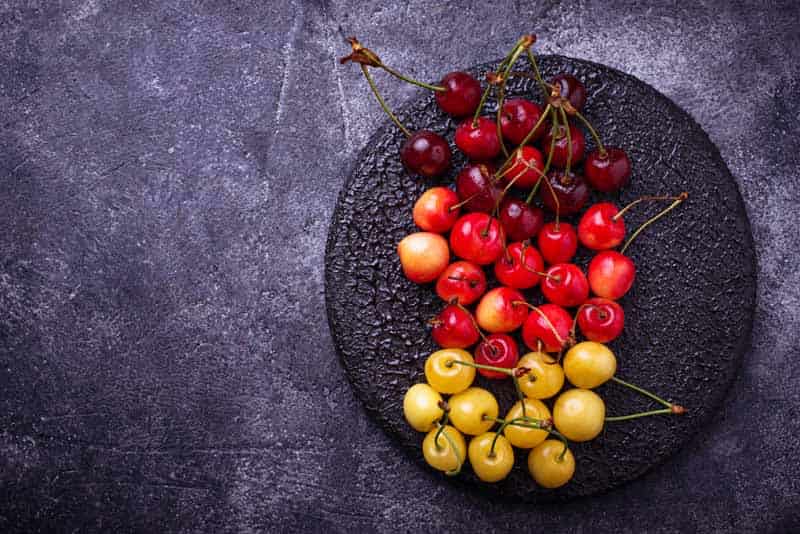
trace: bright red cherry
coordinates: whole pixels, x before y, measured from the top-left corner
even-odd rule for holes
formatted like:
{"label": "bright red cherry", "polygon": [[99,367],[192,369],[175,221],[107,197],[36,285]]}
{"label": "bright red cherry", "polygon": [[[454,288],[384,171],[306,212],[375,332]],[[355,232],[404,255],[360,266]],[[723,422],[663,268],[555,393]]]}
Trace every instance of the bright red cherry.
{"label": "bright red cherry", "polygon": [[577,312],[577,323],[586,339],[600,343],[607,343],[617,338],[621,333],[624,327],[624,310],[617,302],[603,298],[596,297],[588,300]]}
{"label": "bright red cherry", "polygon": [[482,94],[480,83],[472,76],[464,72],[456,71],[446,74],[441,80],[440,85],[445,88],[445,91],[435,91],[435,97],[438,105],[444,112],[454,117],[462,117],[473,114],[478,107]]}
{"label": "bright red cherry", "polygon": [[526,242],[517,242],[509,245],[504,253],[495,263],[494,268],[495,276],[502,285],[517,289],[527,289],[535,286],[540,281],[540,274],[544,268],[544,262],[539,252]]}
{"label": "bright red cherry", "polygon": [[470,213],[457,220],[450,234],[450,245],[454,253],[462,259],[481,265],[487,265],[495,262],[503,252],[505,245],[505,236],[498,219],[483,213]]}
{"label": "bright red cherry", "polygon": [[509,183],[513,182],[514,186],[525,189],[533,187],[539,180],[544,169],[544,161],[541,152],[533,146],[526,145],[515,149],[512,156],[514,159],[504,178]]}
{"label": "bright red cherry", "polygon": [[588,199],[590,193],[583,176],[574,172],[567,173],[560,170],[552,170],[547,175],[547,180],[550,185],[542,184],[539,190],[539,197],[546,209],[554,213],[558,212],[561,215],[568,215],[576,213],[584,206]]}
{"label": "bright red cherry", "polygon": [[433,132],[426,130],[421,130],[413,134],[404,141],[400,151],[401,160],[409,171],[426,177],[435,177],[441,175],[449,168],[451,157],[450,147],[444,138]]}
{"label": "bright red cherry", "polygon": [[541,229],[544,223],[544,214],[542,210],[523,201],[512,197],[505,196],[501,204],[499,214],[499,218],[507,236],[514,241],[523,241],[531,238],[537,235]]}
{"label": "bright red cherry", "polygon": [[572,318],[566,310],[556,304],[543,304],[537,308],[538,312],[534,310],[529,313],[522,330],[522,336],[525,343],[531,350],[535,351],[539,350],[539,341],[541,341],[542,349],[547,352],[557,352],[568,345],[570,332],[572,325]]}
{"label": "bright red cherry", "polygon": [[471,313],[463,307],[454,304],[450,304],[443,309],[436,318],[429,322],[433,327],[432,332],[432,336],[435,342],[442,348],[466,348],[472,346],[479,340],[480,336],[475,320]]}
{"label": "bright red cherry", "polygon": [[474,125],[471,117],[466,119],[460,123],[455,132],[455,144],[469,159],[477,161],[486,161],[494,158],[500,153],[501,149],[500,141],[497,132],[497,128],[495,120],[487,116],[478,117],[478,122]]}
{"label": "bright red cherry", "polygon": [[621,148],[607,147],[605,153],[595,150],[589,153],[584,164],[584,173],[588,182],[594,189],[604,192],[614,192],[627,185],[631,175],[631,163],[626,153]]}
{"label": "bright red cherry", "polygon": [[574,228],[571,224],[563,222],[556,223],[551,222],[544,225],[538,235],[538,247],[543,257],[548,264],[567,263],[571,261],[577,251],[578,241],[577,235]]}
{"label": "bright red cherry", "polygon": [[[503,138],[516,145],[520,144],[539,120],[541,116],[542,110],[539,105],[526,99],[520,98],[512,98],[504,101],[502,108],[501,119],[501,129]],[[536,140],[542,136],[545,129],[542,124],[534,133],[530,139],[531,142]]]}
{"label": "bright red cherry", "polygon": [[[475,363],[483,365],[512,369],[516,366],[519,359],[519,352],[517,344],[512,337],[506,334],[490,334],[482,341],[477,346],[474,353],[474,357]],[[487,378],[494,379],[503,379],[508,378],[508,374],[482,369],[478,369],[478,373]]]}
{"label": "bright red cherry", "polygon": [[583,159],[585,154],[585,137],[581,129],[571,123],[569,129],[570,135],[568,139],[565,126],[560,125],[556,128],[552,128],[548,129],[541,141],[541,145],[545,154],[549,154],[552,138],[555,134],[555,140],[552,161],[553,165],[561,168],[565,168],[571,150],[571,164],[572,168],[576,167]]}
{"label": "bright red cherry", "polygon": [[459,198],[464,204],[465,211],[478,211],[486,213],[492,213],[501,195],[501,191],[497,185],[492,182],[494,166],[485,164],[468,164],[461,170],[456,179],[456,188]]}
{"label": "bright red cherry", "polygon": [[607,202],[602,202],[590,206],[581,218],[577,228],[579,241],[586,247],[592,250],[604,250],[613,248],[621,244],[624,239],[626,231],[622,217],[618,216],[619,210],[614,204]]}
{"label": "bright red cherry", "polygon": [[544,296],[549,302],[564,307],[574,307],[580,305],[588,299],[589,291],[589,284],[587,278],[579,267],[573,264],[561,263],[551,266],[546,272],[546,276],[542,282],[541,289]]}
{"label": "bright red cherry", "polygon": [[455,299],[460,304],[466,306],[472,304],[486,291],[487,285],[485,273],[478,265],[465,261],[456,261],[445,268],[436,283],[436,292],[444,301],[449,303]]}
{"label": "bright red cherry", "polygon": [[569,74],[563,73],[553,77],[551,84],[559,86],[560,92],[560,96],[568,100],[576,110],[580,111],[586,103],[586,91],[585,87],[577,78]]}
{"label": "bright red cherry", "polygon": [[599,252],[591,261],[588,268],[588,279],[592,292],[598,296],[613,300],[617,300],[626,294],[633,284],[636,270],[633,261],[621,253],[611,250]]}
{"label": "bright red cherry", "polygon": [[434,187],[424,192],[416,202],[413,208],[413,218],[416,225],[425,231],[437,233],[443,233],[448,231],[459,217],[460,211],[456,206],[459,202],[459,196],[452,190],[445,187]]}
{"label": "bright red cherry", "polygon": [[492,333],[505,333],[514,331],[524,323],[529,311],[523,296],[519,291],[508,287],[498,287],[487,292],[480,300],[475,311],[475,317],[480,328]]}

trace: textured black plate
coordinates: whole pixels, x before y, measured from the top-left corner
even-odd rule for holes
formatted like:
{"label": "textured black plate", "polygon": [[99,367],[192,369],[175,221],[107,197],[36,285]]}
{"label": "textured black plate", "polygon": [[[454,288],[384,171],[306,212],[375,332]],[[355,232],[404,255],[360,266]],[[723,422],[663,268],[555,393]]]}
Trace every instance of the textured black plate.
{"label": "textured black plate", "polygon": [[[626,148],[634,163],[633,183],[619,195],[605,197],[623,204],[644,194],[689,193],[689,201],[648,229],[629,250],[638,267],[635,285],[623,301],[627,320],[624,334],[612,344],[619,361],[618,375],[655,391],[690,408],[683,417],[659,417],[608,424],[602,436],[590,443],[573,445],[577,463],[575,478],[556,491],[538,489],[525,469],[526,451],[516,450],[516,467],[507,479],[494,485],[480,482],[468,468],[457,478],[442,478],[510,498],[531,501],[563,500],[602,492],[637,477],[672,454],[707,422],[719,405],[749,343],[755,300],[755,257],[748,219],[734,180],[712,142],[691,117],[650,86],[626,74],[598,64],[555,55],[540,59],[546,77],[566,70],[585,82],[589,97],[585,112],[608,144]],[[396,243],[415,229],[410,212],[417,197],[435,182],[410,176],[401,166],[398,153],[403,135],[387,120],[360,155],[340,195],[331,224],[326,253],[326,296],[331,330],[348,377],[369,414],[421,462],[420,444],[423,436],[404,423],[401,401],[408,386],[424,380],[423,361],[435,348],[425,323],[443,307],[430,286],[416,286],[404,278],[395,252]],[[451,139],[456,124],[438,110],[430,93],[421,95],[401,108],[398,115],[413,130],[427,127]],[[611,416],[658,407],[613,383],[599,388]],[[487,386],[498,395],[502,415],[513,402],[513,386],[494,382]],[[508,94],[539,98],[530,79],[513,79]],[[634,228],[661,206],[648,206],[625,218],[629,228]],[[451,184],[455,173],[465,162],[456,150],[452,172],[440,182]],[[494,62],[471,69],[481,79]],[[532,302],[540,302],[538,288],[527,295]],[[586,264],[585,253],[577,263]]]}

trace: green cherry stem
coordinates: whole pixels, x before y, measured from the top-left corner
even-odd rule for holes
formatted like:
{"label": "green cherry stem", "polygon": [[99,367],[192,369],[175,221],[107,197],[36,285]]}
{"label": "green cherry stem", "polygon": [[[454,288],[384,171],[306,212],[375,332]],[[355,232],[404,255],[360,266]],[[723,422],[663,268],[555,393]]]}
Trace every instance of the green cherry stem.
{"label": "green cherry stem", "polygon": [[671,200],[673,201],[681,199],[680,195],[676,196],[663,195],[661,196],[643,196],[631,202],[625,206],[615,214],[612,218],[613,221],[616,221],[624,215],[628,211],[634,207],[638,204],[642,202],[651,201],[662,201]]}
{"label": "green cherry stem", "polygon": [[634,232],[624,245],[620,251],[623,254],[630,245],[643,230],[650,225],[672,210],[688,198],[688,193],[683,191],[672,204],[644,223]]}
{"label": "green cherry stem", "polygon": [[388,73],[410,84],[436,92],[445,92],[447,89],[444,87],[430,84],[411,78],[400,73],[382,63],[378,66]]}
{"label": "green cherry stem", "polygon": [[[451,449],[456,457],[457,463],[457,468],[454,470],[448,471],[445,473],[449,476],[455,476],[459,474],[462,468],[463,464],[462,456],[459,451],[454,442],[447,432],[441,432],[441,433],[448,443]],[[440,425],[440,432],[444,427],[444,425]],[[436,446],[439,447],[438,443],[434,442]],[[438,438],[438,432],[437,435]]]}
{"label": "green cherry stem", "polygon": [[449,410],[446,410],[442,418],[437,424],[438,428],[434,438],[434,443],[437,448],[440,448],[439,442],[439,438],[443,431],[443,430],[449,421]]}
{"label": "green cherry stem", "polygon": [[597,145],[598,151],[602,159],[607,155],[605,147],[602,142],[600,137],[589,121],[579,112],[576,109],[574,115],[578,118],[589,131],[594,140]]}
{"label": "green cherry stem", "polygon": [[399,120],[390,109],[379,92],[370,74],[366,65],[362,64],[360,66],[363,73],[366,78],[373,93],[384,111],[406,136],[410,138],[411,134],[409,131]]}
{"label": "green cherry stem", "polygon": [[661,404],[667,408],[672,409],[673,404],[660,397],[653,393],[645,389],[625,381],[614,376],[610,379],[617,383],[635,391]]}
{"label": "green cherry stem", "polygon": [[499,367],[486,365],[463,361],[457,360],[448,360],[445,364],[446,367],[452,367],[453,364],[457,364],[490,371],[498,372],[509,376],[514,377],[514,373],[513,369]]}
{"label": "green cherry stem", "polygon": [[568,147],[567,152],[567,159],[565,171],[565,175],[569,175],[571,167],[572,159],[572,144],[571,133],[569,128],[569,124],[566,113],[562,106],[559,110],[564,126],[566,132],[567,144]]}
{"label": "green cherry stem", "polygon": [[608,422],[625,421],[645,417],[656,415],[669,415],[674,413],[672,409],[666,408],[662,409],[654,410],[621,416],[606,417],[604,421]]}
{"label": "green cherry stem", "polygon": [[501,124],[502,108],[504,102],[506,82],[512,67],[515,64],[523,50],[527,49],[522,38],[521,38],[516,47],[513,51],[510,58],[505,65],[505,69],[501,76],[497,91],[498,93],[498,98],[496,116],[496,123],[497,133],[501,148],[504,156],[508,157],[508,152],[503,141]]}
{"label": "green cherry stem", "polygon": [[[472,121],[473,127],[477,126],[477,122],[491,90],[493,84],[488,84],[482,95]],[[497,70],[499,71],[504,70],[514,52],[524,43],[524,36],[517,41],[512,49],[505,57],[498,66]]]}
{"label": "green cherry stem", "polygon": [[536,194],[539,188],[541,183],[543,180],[543,178],[546,179],[546,176],[544,176],[539,178],[532,188],[530,193],[527,197],[525,201],[525,203],[530,205],[535,197]]}
{"label": "green cherry stem", "polygon": [[536,59],[534,55],[530,49],[527,49],[527,56],[533,70],[536,80],[538,83],[545,99],[546,102],[548,96],[549,96],[546,83],[544,81],[541,76]]}
{"label": "green cherry stem", "polygon": [[520,143],[519,146],[523,146],[528,143],[538,128],[542,125],[545,120],[547,116],[553,109],[551,105],[547,103],[547,105],[542,112],[539,119],[536,123],[526,135]]}

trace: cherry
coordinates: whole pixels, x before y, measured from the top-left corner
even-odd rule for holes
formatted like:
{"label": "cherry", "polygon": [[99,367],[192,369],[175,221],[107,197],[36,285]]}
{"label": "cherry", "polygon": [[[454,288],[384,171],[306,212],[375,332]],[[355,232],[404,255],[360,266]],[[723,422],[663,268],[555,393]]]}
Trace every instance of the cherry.
{"label": "cherry", "polygon": [[[501,334],[491,334],[485,337],[477,346],[474,353],[474,359],[476,364],[512,369],[516,366],[519,359],[519,352],[517,344],[511,336],[499,333]],[[494,379],[503,379],[508,378],[509,374],[479,368],[477,372],[487,378]]]}
{"label": "cherry", "polygon": [[519,199],[507,196],[502,201],[499,212],[499,218],[507,236],[514,241],[523,241],[537,235],[541,229],[544,223],[544,215],[542,210]]}
{"label": "cherry", "polygon": [[429,322],[433,327],[432,332],[432,336],[435,342],[442,348],[456,348],[463,349],[473,345],[480,339],[480,334],[475,319],[469,311],[457,304],[449,304],[442,310],[436,318]]}
{"label": "cherry", "polygon": [[576,166],[584,157],[585,151],[585,138],[581,129],[571,123],[569,126],[569,136],[567,136],[567,130],[563,125],[559,124],[556,128],[549,128],[542,139],[541,144],[547,154],[549,152],[553,136],[555,136],[555,141],[552,145],[553,147],[552,164],[561,168],[565,168],[571,153],[570,165]]}
{"label": "cherry", "polygon": [[506,333],[517,329],[524,323],[528,313],[528,308],[525,303],[523,295],[515,289],[507,287],[498,287],[487,292],[478,303],[475,313],[476,320],[480,328],[492,333]]}
{"label": "cherry", "polygon": [[436,102],[443,111],[454,117],[462,117],[473,114],[479,105],[482,93],[480,83],[472,76],[464,72],[458,71],[447,73],[442,79],[440,84],[445,90],[435,92]]}
{"label": "cherry", "polygon": [[552,266],[547,270],[546,275],[541,285],[541,289],[544,296],[549,302],[564,307],[572,307],[577,306],[585,302],[589,294],[589,284],[586,277],[579,267],[573,264],[565,263],[561,263]]}
{"label": "cherry", "polygon": [[498,219],[483,213],[470,213],[457,220],[450,234],[450,245],[454,253],[461,258],[482,265],[487,265],[495,262],[502,253],[505,245],[505,237]]}
{"label": "cherry", "polygon": [[427,232],[417,232],[407,236],[398,244],[397,249],[403,271],[407,278],[413,282],[422,284],[436,280],[448,265],[450,256],[447,240],[439,234]]}
{"label": "cherry", "polygon": [[455,132],[455,144],[466,156],[472,160],[481,161],[491,160],[499,154],[501,150],[500,142],[495,121],[491,118],[487,116],[483,116],[474,121],[472,117],[466,119],[460,123]]}
{"label": "cherry", "polygon": [[500,189],[492,182],[494,167],[486,164],[468,164],[461,170],[456,178],[456,190],[465,210],[492,213],[502,193]]}
{"label": "cherry", "polygon": [[614,192],[627,185],[631,175],[631,163],[626,153],[621,148],[606,147],[605,151],[595,150],[589,153],[584,164],[584,173],[589,184],[598,191],[607,192]]}
{"label": "cherry", "polygon": [[586,103],[586,90],[584,85],[577,78],[569,74],[563,73],[553,77],[551,83],[558,86],[560,90],[560,96],[568,100],[576,110],[580,111]]}
{"label": "cherry", "polygon": [[588,268],[588,279],[592,292],[598,296],[613,300],[617,300],[627,293],[634,281],[636,269],[632,260],[619,252],[611,250],[599,252],[591,261]]}
{"label": "cherry", "polygon": [[459,201],[458,194],[447,187],[434,187],[424,192],[416,202],[413,208],[413,218],[416,225],[426,231],[437,233],[443,233],[448,231],[459,217],[459,209],[457,205]]}
{"label": "cherry", "polygon": [[624,223],[619,210],[614,204],[607,202],[602,202],[590,206],[581,218],[578,227],[578,238],[584,246],[592,250],[602,250],[614,248],[623,242],[626,232]]}
{"label": "cherry", "polygon": [[495,276],[501,284],[517,289],[525,289],[533,287],[539,283],[540,275],[544,268],[544,263],[540,253],[526,242],[517,242],[509,245],[505,252],[495,263],[494,268]]}
{"label": "cherry", "polygon": [[571,171],[567,173],[561,170],[552,170],[547,175],[547,182],[539,190],[539,196],[546,209],[561,215],[567,215],[579,212],[589,198],[589,189],[582,175]]}
{"label": "cherry", "polygon": [[540,151],[534,147],[526,145],[515,149],[512,155],[513,162],[509,168],[504,174],[504,178],[509,182],[520,188],[531,188],[537,183],[542,175],[544,168],[544,160]]}
{"label": "cherry", "polygon": [[572,316],[563,308],[554,304],[543,304],[530,313],[523,325],[522,336],[525,343],[531,350],[538,352],[540,340],[542,345],[542,350],[549,352],[557,352],[568,345],[570,340],[570,331],[572,324]]}
{"label": "cherry", "polygon": [[577,312],[577,323],[586,339],[600,343],[607,343],[617,338],[622,332],[624,325],[624,310],[617,302],[603,298],[596,297],[588,300]]}
{"label": "cherry", "polygon": [[486,291],[487,285],[485,273],[478,265],[465,261],[456,261],[445,268],[436,283],[436,292],[443,300],[449,303],[455,300],[464,306],[472,304]]}
{"label": "cherry", "polygon": [[436,133],[426,130],[421,130],[409,136],[404,142],[400,151],[401,160],[409,171],[426,177],[437,177],[446,171],[450,165],[451,155],[450,147],[445,139]]}
{"label": "cherry", "polygon": [[571,261],[577,251],[578,243],[577,235],[574,228],[571,224],[563,222],[557,223],[551,222],[544,225],[538,235],[538,246],[541,253],[546,262],[550,264],[567,263]]}
{"label": "cherry", "polygon": [[[513,98],[507,100],[503,103],[501,117],[501,130],[503,137],[515,145],[519,145],[539,120],[542,114],[542,110],[539,105],[526,99],[520,98]],[[541,137],[544,133],[544,127],[540,126],[531,136],[530,141],[534,141]]]}

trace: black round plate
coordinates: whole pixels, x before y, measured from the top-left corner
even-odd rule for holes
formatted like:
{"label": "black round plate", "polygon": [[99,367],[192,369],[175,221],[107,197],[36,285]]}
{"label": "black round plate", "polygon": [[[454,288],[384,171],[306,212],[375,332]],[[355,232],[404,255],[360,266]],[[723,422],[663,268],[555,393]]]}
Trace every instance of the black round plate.
{"label": "black round plate", "polygon": [[[676,194],[687,190],[690,198],[676,210],[647,229],[628,250],[638,268],[635,285],[622,302],[627,316],[624,334],[611,345],[619,360],[618,376],[658,392],[689,409],[685,416],[663,416],[607,424],[603,433],[593,442],[572,445],[578,466],[572,482],[557,490],[539,489],[525,470],[527,451],[516,449],[516,465],[507,479],[497,484],[481,483],[467,467],[458,478],[441,477],[507,498],[541,502],[597,494],[639,476],[675,452],[703,426],[720,404],[749,343],[755,300],[755,254],[747,215],[735,182],[710,139],[689,115],[650,86],[622,72],[592,62],[548,55],[540,59],[544,76],[570,71],[585,83],[589,97],[584,113],[600,132],[606,144],[626,148],[634,164],[632,183],[619,195],[595,195],[592,200],[609,199],[621,205],[644,194]],[[435,348],[425,323],[444,306],[430,286],[417,286],[404,278],[396,253],[396,244],[415,229],[410,212],[416,199],[426,189],[438,183],[450,184],[465,159],[456,149],[451,172],[439,182],[409,175],[402,167],[398,152],[404,136],[387,120],[363,150],[341,192],[330,227],[326,253],[326,299],[331,330],[346,373],[369,414],[406,449],[423,463],[420,446],[423,437],[403,421],[402,400],[407,387],[424,380],[423,363]],[[425,93],[399,109],[399,118],[413,130],[427,128],[452,138],[456,123],[439,111],[431,94]],[[598,388],[611,416],[659,407],[612,382]],[[513,402],[513,387],[508,383],[478,381],[498,395],[502,414]],[[536,85],[528,78],[513,78],[508,93],[539,100]],[[631,230],[663,206],[641,206],[625,220]],[[497,62],[469,69],[482,79]],[[537,288],[526,294],[534,304],[542,301]],[[589,256],[584,253],[577,262],[584,267]],[[491,100],[487,111],[495,111]]]}

